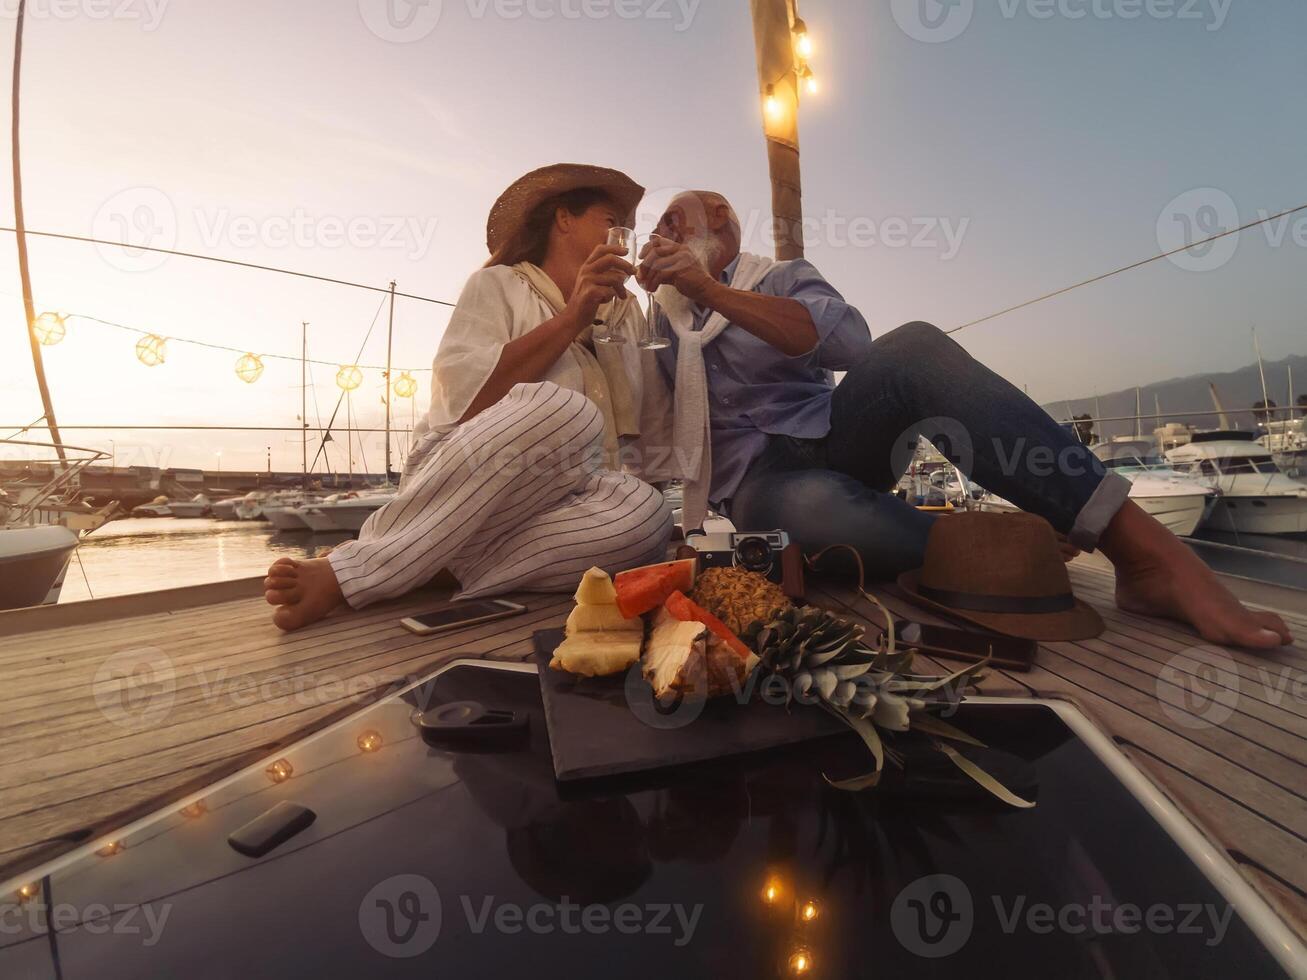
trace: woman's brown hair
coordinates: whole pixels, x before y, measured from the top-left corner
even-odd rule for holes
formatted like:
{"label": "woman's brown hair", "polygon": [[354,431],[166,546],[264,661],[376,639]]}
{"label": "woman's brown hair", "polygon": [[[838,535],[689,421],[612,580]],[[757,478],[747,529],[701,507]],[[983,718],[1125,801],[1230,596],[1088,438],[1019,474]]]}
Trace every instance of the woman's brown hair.
{"label": "woman's brown hair", "polygon": [[601,190],[593,188],[579,188],[552,197],[538,205],[528,216],[519,234],[507,242],[491,258],[485,266],[512,265],[525,261],[538,265],[544,263],[547,253],[551,234],[558,209],[563,207],[574,216],[581,216],[593,206],[610,202],[609,196]]}

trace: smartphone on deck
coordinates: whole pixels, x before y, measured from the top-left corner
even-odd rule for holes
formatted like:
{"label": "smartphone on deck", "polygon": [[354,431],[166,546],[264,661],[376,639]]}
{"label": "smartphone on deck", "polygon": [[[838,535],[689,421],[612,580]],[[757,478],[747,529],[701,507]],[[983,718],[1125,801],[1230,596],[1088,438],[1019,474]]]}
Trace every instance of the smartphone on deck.
{"label": "smartphone on deck", "polygon": [[432,635],[513,616],[528,611],[525,606],[504,600],[495,599],[475,601],[456,605],[437,611],[403,619],[400,624],[417,635]]}

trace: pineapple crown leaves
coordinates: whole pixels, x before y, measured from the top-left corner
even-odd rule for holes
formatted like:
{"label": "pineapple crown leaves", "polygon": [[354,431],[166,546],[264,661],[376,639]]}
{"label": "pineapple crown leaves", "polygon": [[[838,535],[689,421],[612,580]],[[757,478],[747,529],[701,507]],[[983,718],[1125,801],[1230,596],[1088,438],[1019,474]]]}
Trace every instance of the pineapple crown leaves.
{"label": "pineapple crown leaves", "polygon": [[880,732],[920,732],[964,773],[997,798],[1015,807],[1030,806],[946,743],[950,740],[984,747],[980,742],[937,716],[964,700],[964,691],[975,683],[988,662],[975,663],[944,677],[909,673],[916,650],[897,650],[891,615],[875,597],[864,591],[863,596],[880,606],[891,629],[874,648],[864,641],[865,627],[817,607],[789,607],[774,615],[769,622],[753,621],[741,635],[759,657],[758,670],[787,680],[787,708],[794,699],[807,704],[816,703],[841,719],[863,739],[874,758],[874,770],[863,776],[828,783],[838,789],[857,791],[877,785],[888,753]]}

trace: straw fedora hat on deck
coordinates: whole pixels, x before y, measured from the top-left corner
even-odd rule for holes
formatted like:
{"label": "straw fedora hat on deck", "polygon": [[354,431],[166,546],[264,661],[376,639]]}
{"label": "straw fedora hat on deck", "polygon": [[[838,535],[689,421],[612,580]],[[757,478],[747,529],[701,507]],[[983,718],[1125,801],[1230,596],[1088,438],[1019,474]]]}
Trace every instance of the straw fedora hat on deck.
{"label": "straw fedora hat on deck", "polygon": [[526,174],[507,188],[492,207],[487,224],[487,246],[492,256],[519,236],[528,218],[538,206],[555,196],[579,189],[597,189],[608,195],[618,207],[626,226],[633,227],[636,210],[645,193],[646,189],[619,171],[591,165],[561,163],[545,167]]}
{"label": "straw fedora hat on deck", "polygon": [[930,531],[923,568],[899,576],[898,585],[924,606],[937,609],[999,633],[1035,640],[1062,641],[1093,638],[1106,629],[1098,611],[1076,598],[1052,527],[1044,519],[1028,514],[977,513],[955,514],[938,519]]}

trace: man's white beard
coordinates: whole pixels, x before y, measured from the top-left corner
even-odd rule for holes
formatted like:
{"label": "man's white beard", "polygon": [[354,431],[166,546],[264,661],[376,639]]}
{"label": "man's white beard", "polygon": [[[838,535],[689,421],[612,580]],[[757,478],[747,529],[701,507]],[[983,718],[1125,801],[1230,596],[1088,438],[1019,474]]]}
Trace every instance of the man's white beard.
{"label": "man's white beard", "polygon": [[[684,295],[673,284],[664,284],[656,290],[654,297],[657,302],[673,322],[687,322],[693,320],[696,303]],[[720,258],[723,247],[718,239],[710,234],[704,234],[686,241],[685,245],[705,272],[710,275],[713,264]]]}

